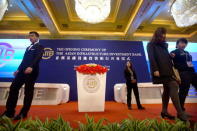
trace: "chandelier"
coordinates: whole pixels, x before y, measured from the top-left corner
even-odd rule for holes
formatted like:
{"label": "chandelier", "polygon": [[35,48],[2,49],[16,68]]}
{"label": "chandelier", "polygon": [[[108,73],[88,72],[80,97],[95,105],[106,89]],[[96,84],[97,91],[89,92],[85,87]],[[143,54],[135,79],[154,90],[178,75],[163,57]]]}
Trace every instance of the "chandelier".
{"label": "chandelier", "polygon": [[4,15],[6,10],[7,10],[8,5],[8,1],[6,0],[0,0],[0,21],[1,21]]}
{"label": "chandelier", "polygon": [[197,24],[197,0],[175,0],[173,4],[172,3],[171,12],[173,17],[175,21],[177,26],[180,27],[185,27],[190,26],[196,24]]}
{"label": "chandelier", "polygon": [[109,16],[111,8],[111,0],[75,0],[75,9],[77,14],[80,19],[84,21],[89,23],[94,24],[102,22]]}

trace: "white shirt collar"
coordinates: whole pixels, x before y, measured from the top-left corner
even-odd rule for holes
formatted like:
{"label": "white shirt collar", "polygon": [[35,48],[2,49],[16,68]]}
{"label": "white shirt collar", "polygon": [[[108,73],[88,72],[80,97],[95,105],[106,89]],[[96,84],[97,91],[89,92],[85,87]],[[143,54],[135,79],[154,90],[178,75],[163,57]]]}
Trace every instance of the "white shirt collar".
{"label": "white shirt collar", "polygon": [[36,44],[39,43],[39,39],[33,44],[34,45]]}
{"label": "white shirt collar", "polygon": [[30,45],[28,49],[29,51],[32,47],[33,46],[38,43],[39,43],[39,38],[35,43]]}

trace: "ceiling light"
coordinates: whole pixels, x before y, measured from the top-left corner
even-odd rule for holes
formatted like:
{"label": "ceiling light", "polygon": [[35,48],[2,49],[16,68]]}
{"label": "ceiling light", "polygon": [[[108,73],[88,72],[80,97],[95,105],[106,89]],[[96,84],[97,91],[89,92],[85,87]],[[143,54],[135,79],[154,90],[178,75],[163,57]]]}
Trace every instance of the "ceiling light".
{"label": "ceiling light", "polygon": [[80,19],[86,22],[94,24],[102,22],[109,16],[111,8],[111,0],[75,0],[75,9],[77,14]]}
{"label": "ceiling light", "polygon": [[0,21],[1,21],[4,15],[6,10],[7,10],[8,5],[8,1],[6,0],[0,0]]}
{"label": "ceiling light", "polygon": [[171,12],[173,17],[175,21],[177,26],[180,27],[185,27],[190,26],[196,24],[197,24],[197,0],[175,0],[173,4],[172,3]]}

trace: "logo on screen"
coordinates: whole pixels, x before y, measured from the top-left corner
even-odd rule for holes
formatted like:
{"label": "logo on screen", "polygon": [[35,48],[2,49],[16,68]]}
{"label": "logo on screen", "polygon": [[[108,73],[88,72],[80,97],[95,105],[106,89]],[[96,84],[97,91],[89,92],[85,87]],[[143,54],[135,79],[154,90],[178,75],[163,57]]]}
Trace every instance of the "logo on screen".
{"label": "logo on screen", "polygon": [[0,42],[0,67],[2,67],[6,65],[7,61],[11,61],[13,59],[14,55],[15,52],[13,48],[10,44],[2,42]]}
{"label": "logo on screen", "polygon": [[43,59],[50,59],[54,54],[54,53],[53,49],[49,48],[44,48],[44,52],[42,58]]}
{"label": "logo on screen", "polygon": [[94,75],[90,76],[88,76],[84,78],[83,85],[85,90],[89,93],[94,93],[99,89],[100,83],[98,77]]}

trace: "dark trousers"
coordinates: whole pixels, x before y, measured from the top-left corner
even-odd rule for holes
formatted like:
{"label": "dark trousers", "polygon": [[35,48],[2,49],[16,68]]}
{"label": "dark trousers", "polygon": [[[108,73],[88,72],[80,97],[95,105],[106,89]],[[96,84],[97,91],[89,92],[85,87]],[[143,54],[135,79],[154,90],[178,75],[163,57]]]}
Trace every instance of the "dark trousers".
{"label": "dark trousers", "polygon": [[184,106],[185,101],[186,97],[187,96],[189,91],[190,85],[191,83],[196,89],[197,85],[197,76],[195,72],[185,71],[184,72],[180,72],[181,82],[180,86],[179,87],[179,96],[180,102],[182,109],[185,109]]}
{"label": "dark trousers", "polygon": [[171,99],[173,104],[178,114],[181,114],[183,112],[181,107],[178,94],[178,90],[179,86],[177,82],[174,80],[171,80],[163,82],[164,90],[162,96],[162,112],[164,113],[168,112],[167,110],[169,102],[170,97]]}
{"label": "dark trousers", "polygon": [[136,100],[137,106],[140,107],[141,106],[139,97],[139,93],[137,83],[126,82],[128,83],[126,83],[127,87],[127,106],[130,107],[131,107],[131,99],[132,89],[133,89]]}
{"label": "dark trousers", "polygon": [[14,79],[10,87],[9,95],[7,100],[6,107],[6,113],[12,115],[14,115],[15,111],[15,106],[16,108],[19,92],[19,91],[23,84],[25,84],[25,91],[24,93],[25,95],[23,103],[23,106],[21,110],[20,114],[27,115],[28,112],[30,108],[32,102],[34,91],[34,85],[38,75],[38,73],[34,73],[27,75],[22,72],[19,72]]}
{"label": "dark trousers", "polygon": [[191,83],[196,90],[197,90],[197,73],[195,72],[194,71],[192,79],[192,83]]}

